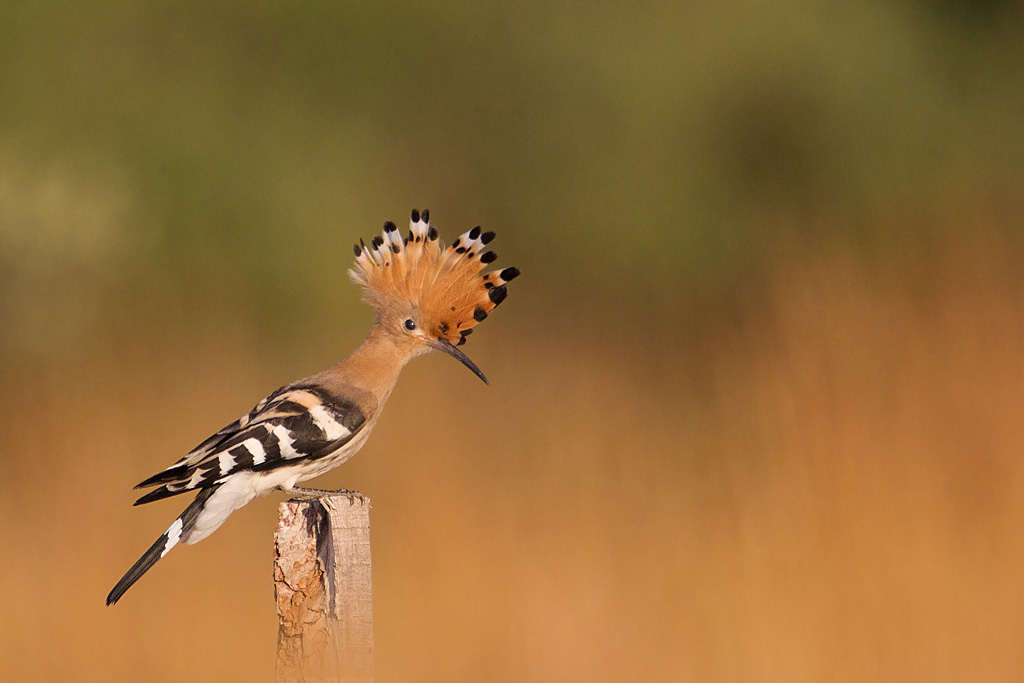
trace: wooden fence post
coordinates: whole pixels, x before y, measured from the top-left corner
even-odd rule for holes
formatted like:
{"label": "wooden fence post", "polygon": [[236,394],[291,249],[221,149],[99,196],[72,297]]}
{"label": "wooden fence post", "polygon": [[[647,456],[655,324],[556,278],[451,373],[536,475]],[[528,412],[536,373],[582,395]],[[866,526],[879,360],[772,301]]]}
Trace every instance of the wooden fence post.
{"label": "wooden fence post", "polygon": [[277,654],[277,683],[315,682],[319,683],[368,682],[373,681],[373,636],[371,562],[369,528],[370,500],[338,494],[310,501],[291,500],[281,504],[275,538],[274,583],[279,622]]}

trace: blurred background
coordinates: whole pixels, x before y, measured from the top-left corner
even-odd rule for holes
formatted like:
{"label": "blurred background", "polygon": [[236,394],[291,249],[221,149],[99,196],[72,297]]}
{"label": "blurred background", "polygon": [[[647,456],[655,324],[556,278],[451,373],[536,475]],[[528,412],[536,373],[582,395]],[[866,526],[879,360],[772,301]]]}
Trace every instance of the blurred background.
{"label": "blurred background", "polygon": [[277,495],[243,508],[209,541],[171,553],[113,609],[102,604],[107,591],[187,502],[177,499],[134,509],[132,485],[169,464],[278,386],[325,368],[356,348],[373,318],[346,277],[353,243],[425,206],[446,241],[478,223],[497,232],[498,265],[522,269],[507,301],[465,348],[493,381],[490,388],[440,354],[410,364],[370,442],[356,458],[312,485],[359,489],[372,499],[378,681],[1017,681],[1024,677],[1024,242],[1024,14],[1016,2],[954,0],[468,4],[464,2],[0,2],[0,596],[0,678],[23,681],[272,681],[277,633],[271,574]]}

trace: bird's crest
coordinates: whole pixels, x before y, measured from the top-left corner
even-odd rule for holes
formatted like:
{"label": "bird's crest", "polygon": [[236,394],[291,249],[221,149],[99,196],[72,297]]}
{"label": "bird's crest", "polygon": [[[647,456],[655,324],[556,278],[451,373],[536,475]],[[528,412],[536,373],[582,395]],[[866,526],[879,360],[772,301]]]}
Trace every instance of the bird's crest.
{"label": "bird's crest", "polygon": [[394,311],[401,313],[411,308],[417,314],[419,326],[455,345],[461,345],[475,325],[482,321],[507,295],[506,284],[521,273],[514,266],[481,274],[498,256],[486,246],[495,238],[495,233],[482,231],[479,226],[463,234],[445,249],[436,229],[429,223],[429,211],[412,210],[409,234],[404,238],[393,222],[386,222],[382,234],[374,237],[369,246],[362,242],[354,247],[356,262],[348,275],[363,288],[363,301],[375,307],[379,312]]}

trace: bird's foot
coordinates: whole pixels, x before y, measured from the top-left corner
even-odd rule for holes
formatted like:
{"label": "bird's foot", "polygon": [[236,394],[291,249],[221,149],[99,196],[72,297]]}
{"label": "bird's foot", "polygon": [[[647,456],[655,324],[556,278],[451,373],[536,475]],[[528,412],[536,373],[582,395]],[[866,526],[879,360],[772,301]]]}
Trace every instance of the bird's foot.
{"label": "bird's foot", "polygon": [[351,505],[357,500],[362,504],[366,502],[362,493],[345,489],[332,490],[297,487],[287,488],[281,487],[281,490],[290,496],[295,500],[317,500],[325,497],[336,496],[348,496]]}

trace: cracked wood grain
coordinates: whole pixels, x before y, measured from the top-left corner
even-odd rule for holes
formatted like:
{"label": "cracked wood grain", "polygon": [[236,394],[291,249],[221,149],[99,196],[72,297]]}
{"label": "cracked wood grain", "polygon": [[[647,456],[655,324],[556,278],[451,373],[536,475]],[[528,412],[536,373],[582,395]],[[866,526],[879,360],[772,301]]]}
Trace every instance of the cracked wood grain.
{"label": "cracked wood grain", "polygon": [[274,584],[279,621],[277,656],[277,683],[315,682],[320,683],[373,681],[373,635],[371,565],[369,527],[369,500],[338,494],[309,501],[288,501],[280,505],[278,525],[275,534]]}

